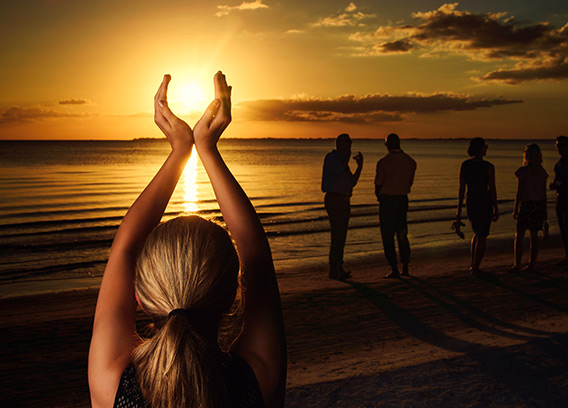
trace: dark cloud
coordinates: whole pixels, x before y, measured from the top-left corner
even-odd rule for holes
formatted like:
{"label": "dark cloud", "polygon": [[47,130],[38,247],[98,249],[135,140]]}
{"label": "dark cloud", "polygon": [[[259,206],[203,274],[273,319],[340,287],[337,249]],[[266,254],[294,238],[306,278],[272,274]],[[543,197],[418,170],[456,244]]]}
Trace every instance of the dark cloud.
{"label": "dark cloud", "polygon": [[388,42],[381,44],[380,47],[382,48],[382,52],[386,53],[403,52],[407,52],[414,48],[414,46],[407,40],[397,40],[399,41]]}
{"label": "dark cloud", "polygon": [[88,104],[92,103],[88,100],[86,99],[67,99],[69,100],[65,100],[59,101],[59,104],[64,105],[81,105]]}
{"label": "dark cloud", "polygon": [[508,104],[522,103],[522,100],[500,99],[474,99],[466,95],[443,93],[437,93],[426,95],[419,94],[400,96],[395,96],[384,94],[371,94],[360,97],[352,95],[346,95],[331,99],[311,98],[260,100],[243,102],[238,105],[242,112],[242,116],[250,120],[277,121],[295,121],[361,123],[371,123],[401,121],[405,114],[420,113],[432,113],[444,111],[463,111]]}
{"label": "dark cloud", "polygon": [[511,69],[500,69],[489,73],[480,78],[483,80],[494,81],[499,81],[511,84],[516,84],[528,81],[549,79],[564,80],[568,79],[568,60],[556,61],[543,65],[527,65],[521,66]]}
{"label": "dark cloud", "polygon": [[[378,55],[396,52],[400,53],[416,50],[423,56],[431,56],[443,53],[463,54],[473,59],[488,61],[509,60],[525,61],[535,65],[542,65],[540,69],[534,68],[539,73],[533,73],[534,79],[566,79],[561,73],[565,70],[564,59],[568,57],[568,24],[558,30],[546,22],[523,24],[508,16],[506,12],[477,14],[466,11],[457,10],[458,3],[450,3],[432,11],[414,13],[413,17],[417,20],[417,24],[405,24],[381,26],[371,33],[355,33],[350,38],[363,44],[363,50],[360,55]],[[481,77],[484,79],[510,81],[506,74],[525,76],[529,80],[531,70],[521,73],[514,69],[502,69]]]}
{"label": "dark cloud", "polygon": [[22,108],[16,107],[12,107],[0,114],[0,123],[22,123],[53,118],[85,117],[89,116],[93,116],[93,114],[85,113],[81,114],[77,113],[59,112],[51,109],[47,109],[40,107]]}

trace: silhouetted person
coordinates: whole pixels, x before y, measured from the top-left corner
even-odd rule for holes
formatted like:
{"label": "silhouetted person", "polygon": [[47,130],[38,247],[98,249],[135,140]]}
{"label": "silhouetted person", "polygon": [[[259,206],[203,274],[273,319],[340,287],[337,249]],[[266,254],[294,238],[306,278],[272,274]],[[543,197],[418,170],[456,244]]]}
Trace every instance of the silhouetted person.
{"label": "silhouetted person", "polygon": [[340,134],[336,140],[336,149],[327,154],[324,161],[321,188],[325,194],[325,208],[329,217],[331,229],[331,241],[329,257],[329,278],[342,280],[350,277],[350,272],[343,269],[343,257],[350,215],[350,199],[352,191],[360,176],[363,164],[363,155],[359,152],[354,158],[358,166],[354,174],[351,171],[348,164],[350,158],[352,142],[348,134]]}
{"label": "silhouetted person", "polygon": [[511,271],[516,272],[520,271],[523,252],[523,240],[526,229],[530,230],[530,258],[528,266],[523,269],[530,272],[534,267],[538,253],[538,231],[542,230],[547,216],[546,187],[546,182],[548,175],[542,165],[543,160],[540,148],[537,144],[527,145],[523,153],[524,157],[523,164],[515,173],[518,180],[518,184],[513,216],[516,220],[515,251],[515,262]]}
{"label": "silhouetted person", "polygon": [[482,137],[471,139],[467,153],[472,157],[461,164],[459,176],[459,194],[456,220],[460,221],[462,205],[467,186],[467,194],[466,203],[467,213],[474,234],[471,243],[471,258],[470,273],[474,274],[480,272],[479,268],[486,248],[486,241],[489,234],[491,221],[497,221],[499,216],[495,183],[495,171],[494,166],[483,158],[486,154],[488,147]]}
{"label": "silhouetted person", "polygon": [[554,181],[550,186],[551,189],[556,190],[556,211],[560,230],[565,252],[565,258],[559,263],[568,267],[568,136],[559,136],[556,140],[556,147],[561,157],[554,167],[555,176]]}
{"label": "silhouetted person", "polygon": [[375,194],[379,203],[379,219],[385,257],[392,270],[385,278],[398,278],[400,275],[397,262],[394,239],[396,233],[400,257],[403,267],[402,276],[409,276],[408,266],[410,258],[410,247],[407,235],[408,194],[412,186],[417,165],[415,161],[400,148],[400,140],[397,134],[392,133],[387,136],[385,143],[389,153],[377,162],[375,182]]}

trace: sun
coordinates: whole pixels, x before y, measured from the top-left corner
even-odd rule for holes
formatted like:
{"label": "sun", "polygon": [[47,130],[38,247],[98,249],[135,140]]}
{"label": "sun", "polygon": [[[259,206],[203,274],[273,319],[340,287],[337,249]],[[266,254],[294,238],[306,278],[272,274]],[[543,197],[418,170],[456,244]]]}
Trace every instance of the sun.
{"label": "sun", "polygon": [[170,89],[172,91],[172,95],[170,98],[170,104],[174,110],[183,111],[202,111],[207,107],[207,103],[203,89],[198,83],[192,82],[186,82],[188,83],[183,83],[178,86],[172,85]]}

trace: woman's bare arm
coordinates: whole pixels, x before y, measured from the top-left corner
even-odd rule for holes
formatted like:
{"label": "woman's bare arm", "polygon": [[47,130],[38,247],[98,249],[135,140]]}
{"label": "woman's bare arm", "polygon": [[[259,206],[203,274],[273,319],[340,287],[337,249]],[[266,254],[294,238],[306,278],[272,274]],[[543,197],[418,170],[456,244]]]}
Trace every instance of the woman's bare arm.
{"label": "woman's bare arm", "polygon": [[518,176],[517,190],[515,198],[514,208],[513,215],[514,219],[517,219],[519,214],[521,201],[524,190],[524,184],[523,180],[519,177]]}
{"label": "woman's bare arm", "polygon": [[494,210],[493,211],[493,215],[492,219],[493,221],[497,221],[499,217],[499,211],[498,207],[496,187],[495,178],[495,169],[493,165],[490,165],[489,170],[489,189],[491,197]]}
{"label": "woman's bare arm", "polygon": [[456,216],[456,220],[461,218],[462,206],[465,194],[466,183],[465,182],[465,178],[463,175],[462,169],[460,167],[459,178],[459,183],[458,200]]}
{"label": "woman's bare arm", "polygon": [[166,135],[172,147],[171,152],[161,168],[127,213],[118,230],[113,242],[98,296],[89,356],[89,382],[92,405],[96,407],[112,407],[122,372],[131,361],[131,353],[138,341],[135,331],[135,320],[136,304],[134,292],[134,277],[136,261],[147,237],[160,220],[190,155],[193,144],[192,130],[186,123],[174,116],[167,105],[167,88],[170,78],[168,74],[164,79],[155,97],[155,122]]}
{"label": "woman's bare arm", "polygon": [[286,371],[286,347],[280,297],[270,247],[263,228],[255,211],[247,196],[233,176],[221,157],[216,144],[221,134],[231,121],[231,87],[227,86],[225,76],[219,71],[214,78],[216,100],[220,105],[217,115],[213,117],[205,117],[196,124],[194,136],[196,149],[208,174],[224,219],[236,243],[241,261],[244,311],[242,332],[232,345],[231,349],[246,360],[254,370],[267,407],[283,407]]}

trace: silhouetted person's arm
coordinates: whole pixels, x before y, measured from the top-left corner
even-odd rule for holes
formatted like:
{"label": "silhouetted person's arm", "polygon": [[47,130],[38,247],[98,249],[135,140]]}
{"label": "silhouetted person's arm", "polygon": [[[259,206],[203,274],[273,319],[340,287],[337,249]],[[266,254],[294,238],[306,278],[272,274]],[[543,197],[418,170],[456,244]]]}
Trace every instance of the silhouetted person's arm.
{"label": "silhouetted person's arm", "polygon": [[381,188],[382,188],[384,176],[382,172],[381,163],[380,159],[377,163],[376,167],[375,186],[375,195],[378,201],[380,201],[379,197]]}
{"label": "silhouetted person's arm", "polygon": [[382,185],[375,185],[375,195],[377,199],[378,201],[379,199],[380,191],[382,187]]}
{"label": "silhouetted person's arm", "polygon": [[489,189],[493,205],[494,210],[493,212],[493,216],[492,220],[497,221],[499,217],[499,212],[498,208],[496,188],[495,179],[495,169],[493,165],[491,164],[489,168]]}
{"label": "silhouetted person's arm", "polygon": [[514,206],[514,210],[513,215],[514,219],[518,219],[519,212],[520,208],[521,200],[524,190],[524,182],[522,178],[518,177],[517,182],[518,182],[517,189]]}
{"label": "silhouetted person's arm", "polygon": [[360,175],[362,171],[363,163],[364,159],[362,154],[363,153],[359,152],[358,153],[354,158],[357,164],[357,168],[354,174],[353,175],[353,187],[356,185],[359,179]]}
{"label": "silhouetted person's arm", "polygon": [[462,205],[464,199],[466,187],[465,178],[463,174],[462,168],[460,166],[459,179],[459,183],[458,200],[456,216],[456,219],[461,219]]}

